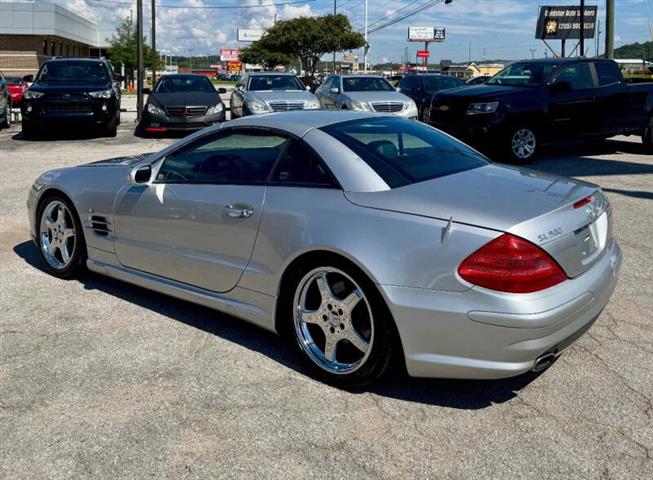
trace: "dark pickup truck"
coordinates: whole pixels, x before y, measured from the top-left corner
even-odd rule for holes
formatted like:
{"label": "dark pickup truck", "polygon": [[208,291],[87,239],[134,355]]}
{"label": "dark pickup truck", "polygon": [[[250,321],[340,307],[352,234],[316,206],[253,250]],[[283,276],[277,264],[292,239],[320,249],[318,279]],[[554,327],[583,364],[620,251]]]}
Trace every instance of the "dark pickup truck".
{"label": "dark pickup truck", "polygon": [[576,58],[572,59],[547,59],[517,62],[510,65],[482,85],[457,88],[438,93],[431,102],[430,110],[426,116],[428,123],[502,159],[518,163],[527,163],[534,160],[542,144],[578,139],[594,142],[619,134],[640,136],[649,151],[653,152],[653,83],[626,84],[617,64],[613,60]]}

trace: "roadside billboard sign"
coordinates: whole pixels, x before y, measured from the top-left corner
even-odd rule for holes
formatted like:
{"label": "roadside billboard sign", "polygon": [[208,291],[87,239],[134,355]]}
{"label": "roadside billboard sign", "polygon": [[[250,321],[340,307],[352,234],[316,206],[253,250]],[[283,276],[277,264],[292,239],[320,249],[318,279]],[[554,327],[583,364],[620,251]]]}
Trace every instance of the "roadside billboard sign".
{"label": "roadside billboard sign", "polygon": [[[543,40],[555,40],[580,39],[580,17],[581,11],[579,6],[540,6],[535,38]],[[584,13],[584,38],[594,38],[597,19],[598,6],[586,6]]]}
{"label": "roadside billboard sign", "polygon": [[260,40],[263,35],[265,31],[264,29],[245,29],[237,28],[237,40],[241,42],[252,42]]}
{"label": "roadside billboard sign", "polygon": [[237,49],[220,49],[220,60],[223,61],[235,61],[239,59],[239,50]]}
{"label": "roadside billboard sign", "polygon": [[228,61],[227,64],[227,71],[230,73],[237,73],[241,71],[242,69],[242,64],[239,60],[236,60],[232,61]]}
{"label": "roadside billboard sign", "polygon": [[349,62],[355,62],[358,60],[358,56],[356,55],[344,55],[343,58],[344,61]]}
{"label": "roadside billboard sign", "polygon": [[427,58],[430,56],[430,52],[427,50],[418,50],[417,53],[417,57],[422,58]]}
{"label": "roadside billboard sign", "polygon": [[446,34],[445,29],[443,29],[432,27],[410,26],[408,29],[408,41],[413,42],[442,42],[446,39]]}

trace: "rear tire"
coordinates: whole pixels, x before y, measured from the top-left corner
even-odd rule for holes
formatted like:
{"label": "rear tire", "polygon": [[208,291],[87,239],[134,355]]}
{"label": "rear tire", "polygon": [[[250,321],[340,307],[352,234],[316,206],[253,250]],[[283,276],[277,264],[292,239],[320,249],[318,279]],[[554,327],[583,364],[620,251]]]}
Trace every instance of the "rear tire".
{"label": "rear tire", "polygon": [[508,128],[504,139],[503,150],[511,163],[518,164],[529,164],[535,161],[539,153],[540,143],[540,138],[538,130],[533,126],[529,124],[516,124]]}
{"label": "rear tire", "polygon": [[26,139],[31,139],[36,137],[36,128],[32,124],[25,120],[22,121],[21,129],[22,137]]}
{"label": "rear tire", "polygon": [[81,223],[71,202],[61,195],[53,195],[41,202],[37,214],[37,242],[40,255],[48,272],[57,277],[64,279],[70,279],[75,278],[85,271],[87,254],[84,235]]}
{"label": "rear tire", "polygon": [[8,100],[6,105],[4,114],[3,119],[0,123],[0,128],[10,128],[11,124],[11,111],[12,105],[10,100]]}
{"label": "rear tire", "polygon": [[642,142],[645,148],[645,151],[650,154],[653,154],[653,117],[649,120],[649,125],[642,136]]}
{"label": "rear tire", "polygon": [[295,346],[316,377],[325,382],[340,388],[355,388],[369,385],[384,374],[391,358],[396,336],[393,321],[383,299],[373,283],[361,271],[342,259],[331,257],[305,264],[291,272],[279,302],[282,309],[282,324],[293,337]]}

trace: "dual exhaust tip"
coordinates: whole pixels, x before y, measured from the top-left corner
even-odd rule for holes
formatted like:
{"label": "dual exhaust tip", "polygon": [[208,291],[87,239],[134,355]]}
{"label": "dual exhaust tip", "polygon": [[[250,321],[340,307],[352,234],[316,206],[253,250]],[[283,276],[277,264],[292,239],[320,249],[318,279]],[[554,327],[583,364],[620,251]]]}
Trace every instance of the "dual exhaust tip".
{"label": "dual exhaust tip", "polygon": [[556,352],[551,352],[546,354],[545,354],[535,360],[534,365],[532,369],[533,372],[542,372],[548,368],[554,363],[557,358]]}

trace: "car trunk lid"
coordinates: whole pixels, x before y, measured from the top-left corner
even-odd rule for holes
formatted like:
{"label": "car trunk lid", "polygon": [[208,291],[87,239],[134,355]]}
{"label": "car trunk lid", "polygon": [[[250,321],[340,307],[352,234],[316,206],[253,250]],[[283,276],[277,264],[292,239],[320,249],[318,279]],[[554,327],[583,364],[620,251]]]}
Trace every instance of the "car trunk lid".
{"label": "car trunk lid", "polygon": [[[462,223],[514,234],[526,239],[546,250],[560,265],[569,277],[574,277],[589,269],[601,256],[611,235],[609,205],[605,196],[596,185],[572,179],[523,168],[489,165],[431,180],[381,192],[346,192],[347,199],[357,205],[447,220],[452,218],[454,223]],[[580,205],[579,201],[589,198],[588,202]]]}

